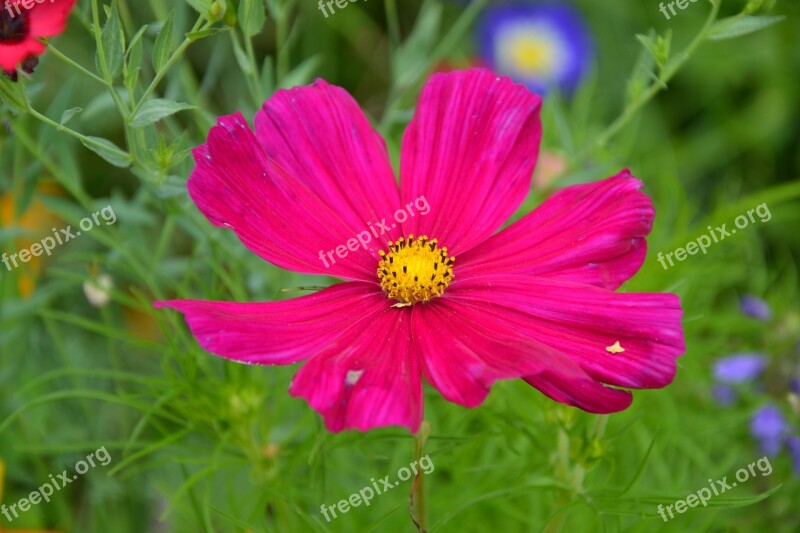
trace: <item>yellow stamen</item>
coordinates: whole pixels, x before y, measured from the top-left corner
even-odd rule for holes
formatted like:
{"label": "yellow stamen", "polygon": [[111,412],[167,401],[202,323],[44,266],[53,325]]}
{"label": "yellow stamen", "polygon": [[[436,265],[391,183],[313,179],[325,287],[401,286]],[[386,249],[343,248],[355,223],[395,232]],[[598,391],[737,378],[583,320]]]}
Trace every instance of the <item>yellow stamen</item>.
{"label": "yellow stamen", "polygon": [[415,238],[411,236],[399,239],[394,243],[390,243],[388,254],[380,250],[381,259],[377,271],[381,286],[389,298],[399,301],[394,307],[404,307],[423,301],[427,301],[442,295],[453,279],[452,265],[455,261],[455,257],[448,257],[446,247],[439,248],[437,239],[429,240],[427,236]]}

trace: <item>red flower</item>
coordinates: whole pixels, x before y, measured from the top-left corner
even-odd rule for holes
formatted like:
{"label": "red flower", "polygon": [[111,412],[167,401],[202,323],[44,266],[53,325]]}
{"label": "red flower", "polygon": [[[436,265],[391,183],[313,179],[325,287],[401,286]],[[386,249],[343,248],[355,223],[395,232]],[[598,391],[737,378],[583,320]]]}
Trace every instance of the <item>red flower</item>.
{"label": "red flower", "polygon": [[38,61],[36,57],[44,52],[45,46],[39,39],[45,37],[50,37],[60,34],[65,28],[67,18],[76,0],[0,0],[4,3],[0,7],[0,68],[15,79],[18,66],[30,74]]}

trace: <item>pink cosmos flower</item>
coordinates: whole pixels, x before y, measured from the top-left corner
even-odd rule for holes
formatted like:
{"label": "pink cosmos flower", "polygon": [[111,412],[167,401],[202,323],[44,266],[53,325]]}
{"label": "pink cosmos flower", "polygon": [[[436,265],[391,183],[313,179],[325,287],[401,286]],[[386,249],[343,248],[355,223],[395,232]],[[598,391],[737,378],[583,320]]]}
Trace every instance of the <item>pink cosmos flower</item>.
{"label": "pink cosmos flower", "polygon": [[[642,266],[655,209],[627,170],[604,181],[565,188],[518,221],[500,230],[528,194],[540,144],[540,98],[524,87],[481,68],[435,75],[428,81],[403,140],[398,187],[384,142],[346,91],[320,80],[310,86],[277,92],[255,116],[255,134],[240,113],[220,118],[205,143],[194,151],[197,165],[189,181],[190,196],[212,224],[233,230],[246,247],[269,262],[297,272],[338,277],[347,280],[310,295],[284,301],[248,303],[179,300],[155,303],[181,311],[202,348],[226,358],[249,364],[285,365],[306,361],[291,383],[290,394],[304,399],[322,415],[330,431],[400,425],[416,431],[422,419],[422,376],[448,400],[467,407],[479,406],[496,380],[521,378],[552,399],[594,413],[609,413],[627,408],[632,400],[629,388],[660,388],[673,381],[676,358],[684,352],[680,302],[676,295],[613,292]],[[391,215],[422,197],[429,203],[430,213],[410,215],[404,223],[392,224]],[[389,229],[365,246],[343,246],[366,229],[378,227]]]}
{"label": "pink cosmos flower", "polygon": [[45,46],[39,39],[58,35],[65,29],[68,16],[76,1],[72,0],[0,0],[0,69],[15,78],[18,66],[30,73],[37,63],[37,57],[44,52]]}

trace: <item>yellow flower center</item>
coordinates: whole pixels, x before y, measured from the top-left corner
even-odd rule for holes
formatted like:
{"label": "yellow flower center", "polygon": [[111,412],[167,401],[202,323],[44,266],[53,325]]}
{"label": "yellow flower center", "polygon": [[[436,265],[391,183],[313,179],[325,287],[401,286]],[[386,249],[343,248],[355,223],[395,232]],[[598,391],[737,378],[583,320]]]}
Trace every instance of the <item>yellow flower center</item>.
{"label": "yellow flower center", "polygon": [[456,257],[448,257],[447,247],[439,248],[437,239],[429,240],[426,235],[415,239],[411,236],[389,244],[389,252],[380,251],[381,258],[377,271],[381,286],[390,298],[398,301],[397,306],[401,307],[432,299],[442,295],[453,279],[452,266]]}
{"label": "yellow flower center", "polygon": [[530,73],[535,73],[541,75],[546,75],[552,72],[555,66],[555,60],[556,56],[553,45],[548,39],[535,36],[530,36],[525,39],[519,39],[511,53],[511,59],[513,63],[521,72]]}

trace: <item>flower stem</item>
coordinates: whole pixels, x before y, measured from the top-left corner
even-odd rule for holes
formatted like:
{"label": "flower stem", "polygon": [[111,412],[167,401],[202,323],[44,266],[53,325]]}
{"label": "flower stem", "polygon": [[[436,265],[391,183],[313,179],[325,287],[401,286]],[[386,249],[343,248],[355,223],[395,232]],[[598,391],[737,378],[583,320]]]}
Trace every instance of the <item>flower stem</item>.
{"label": "flower stem", "polygon": [[47,47],[51,53],[66,63],[79,71],[88,77],[101,84],[107,87],[110,85],[105,80],[95,74],[76,62],[58,50],[53,45],[48,43]]}
{"label": "flower stem", "polygon": [[[419,532],[426,532],[426,510],[425,506],[424,473],[417,470],[409,500],[409,511],[413,522]],[[416,464],[418,465],[423,455],[424,446],[431,432],[430,423],[424,420],[415,436],[415,448],[414,453]]]}

